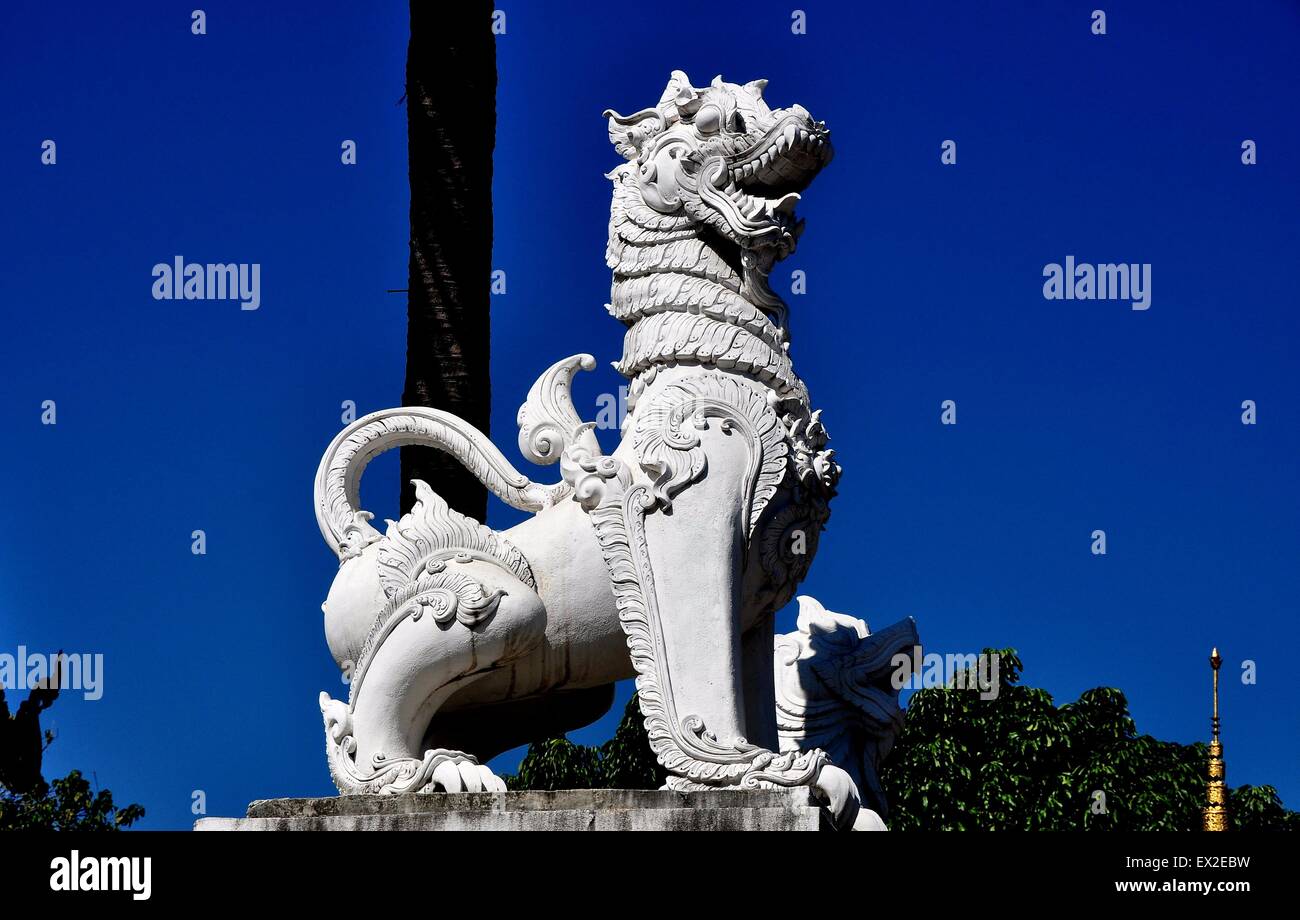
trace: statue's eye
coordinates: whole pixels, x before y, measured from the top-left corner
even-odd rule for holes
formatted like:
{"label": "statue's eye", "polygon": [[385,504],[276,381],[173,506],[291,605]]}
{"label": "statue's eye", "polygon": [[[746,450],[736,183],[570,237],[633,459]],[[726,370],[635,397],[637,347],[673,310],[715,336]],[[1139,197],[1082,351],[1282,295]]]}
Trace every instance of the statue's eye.
{"label": "statue's eye", "polygon": [[707,135],[717,133],[721,126],[721,112],[715,105],[707,105],[702,107],[696,115],[694,123],[697,130],[701,133]]}
{"label": "statue's eye", "polygon": [[733,133],[742,134],[746,132],[746,124],[744,119],[740,112],[736,109],[732,114],[728,124],[728,130]]}

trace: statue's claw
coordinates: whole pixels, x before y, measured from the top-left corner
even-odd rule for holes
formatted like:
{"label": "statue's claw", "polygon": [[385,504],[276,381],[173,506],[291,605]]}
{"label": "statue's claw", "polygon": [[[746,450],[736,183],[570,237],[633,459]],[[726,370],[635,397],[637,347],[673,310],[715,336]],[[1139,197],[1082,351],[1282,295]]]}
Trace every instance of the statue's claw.
{"label": "statue's claw", "polygon": [[869,831],[887,831],[887,827],[878,813],[860,805],[860,795],[850,775],[841,768],[828,764],[822,768],[813,788],[823,797],[836,830]]}
{"label": "statue's claw", "polygon": [[831,764],[827,764],[822,767],[812,787],[822,799],[830,815],[835,829],[841,830],[857,829],[856,825],[860,812],[860,795],[852,779],[846,771]]}
{"label": "statue's claw", "polygon": [[881,817],[873,810],[866,808],[861,808],[851,830],[858,831],[887,831],[888,829]]}
{"label": "statue's claw", "polygon": [[507,792],[507,787],[504,781],[490,770],[488,767],[480,765],[478,768],[482,781],[483,791],[488,792]]}
{"label": "statue's claw", "polygon": [[432,787],[448,792],[458,792],[463,791],[464,787],[462,775],[457,764],[451,761],[446,761],[434,769],[432,776]]}
{"label": "statue's claw", "polygon": [[483,791],[483,786],[478,769],[478,765],[467,761],[463,761],[458,765],[460,774],[464,784],[464,789],[468,792],[479,792]]}
{"label": "statue's claw", "polygon": [[430,785],[424,791],[461,792],[507,792],[505,782],[491,771],[487,766],[466,759],[458,762],[447,761],[439,765],[433,772]]}

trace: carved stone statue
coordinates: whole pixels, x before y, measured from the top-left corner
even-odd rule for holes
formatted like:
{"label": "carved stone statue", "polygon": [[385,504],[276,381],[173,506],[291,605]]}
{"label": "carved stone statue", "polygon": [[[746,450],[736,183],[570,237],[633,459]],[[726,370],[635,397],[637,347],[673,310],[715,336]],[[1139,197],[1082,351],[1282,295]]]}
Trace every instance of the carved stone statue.
{"label": "carved stone statue", "polygon": [[[537,379],[518,415],[520,451],[535,464],[560,463],[561,481],[539,484],[520,474],[485,436],[450,414],[427,408],[397,408],[370,414],[341,431],[324,454],[315,481],[316,511],[323,537],[342,562],[323,608],[328,647],[351,681],[347,703],[321,695],[331,773],[343,794],[504,789],[482,762],[527,740],[587,724],[609,708],[614,681],[635,676],[652,748],[678,790],[808,785],[825,801],[839,827],[881,825],[859,797],[882,809],[874,766],[898,728],[897,688],[888,679],[889,653],[916,640],[910,621],[872,638],[860,620],[826,612],[807,598],[798,633],[774,638],[773,619],[809,569],[840,473],[826,431],[790,361],[785,305],[767,284],[772,266],[792,252],[803,225],[793,212],[800,193],[832,158],[828,129],[800,106],[772,110],[763,99],[764,81],[697,88],[675,71],[658,104],[627,116],[607,111],[610,140],[626,161],[614,169],[607,263],[614,273],[608,312],[628,327],[618,370],[630,379],[627,417],[617,451],[606,456],[570,399],[573,375],[596,364],[586,353],[560,360]],[[500,534],[451,510],[428,484],[416,481],[417,505],[380,535],[358,503],[360,476],[374,455],[405,444],[431,445],[456,457],[503,501],[536,516]]]}

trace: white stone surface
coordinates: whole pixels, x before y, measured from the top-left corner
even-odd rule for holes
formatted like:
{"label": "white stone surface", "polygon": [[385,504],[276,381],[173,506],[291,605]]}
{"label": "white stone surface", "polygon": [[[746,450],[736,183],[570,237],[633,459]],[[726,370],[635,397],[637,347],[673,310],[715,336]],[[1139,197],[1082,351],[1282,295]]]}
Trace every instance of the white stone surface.
{"label": "white stone surface", "polygon": [[[840,474],[825,428],[791,362],[785,305],[767,283],[774,264],[793,252],[803,224],[793,214],[800,193],[831,159],[830,133],[801,106],[772,110],[763,99],[764,81],[696,87],[676,71],[657,104],[627,116],[607,112],[609,137],[624,162],[614,169],[607,263],[613,272],[609,312],[629,327],[618,369],[630,379],[629,411],[618,450],[607,457],[570,399],[572,377],[596,362],[584,353],[556,362],[536,381],[519,413],[519,448],[533,463],[560,463],[561,481],[537,484],[518,472],[484,436],[447,412],[401,407],[365,416],[338,434],[325,453],[316,478],[316,512],[323,536],[341,565],[324,606],[326,639],[338,665],[352,675],[346,703],[321,694],[331,772],[342,793],[499,790],[500,782],[479,762],[536,736],[589,723],[608,702],[608,684],[635,675],[652,747],[671,774],[670,789],[811,787],[827,801],[842,827],[873,823],[858,811],[863,767],[897,727],[891,713],[875,720],[871,744],[844,751],[845,765],[817,744],[834,734],[829,722],[809,727],[787,712],[785,734],[777,734],[777,682],[796,709],[813,697],[845,693],[845,682],[802,683],[774,664],[773,618],[808,571]],[[431,485],[417,484],[418,504],[381,534],[358,504],[360,473],[375,454],[403,444],[428,444],[453,455],[503,501],[536,515],[502,534],[450,511]],[[802,627],[786,641],[798,660],[816,658],[817,640]],[[844,700],[845,726],[862,721],[850,693]],[[852,623],[853,653],[867,637]]]}
{"label": "white stone surface", "polygon": [[724,791],[683,793],[643,790],[569,790],[552,792],[442,793],[387,796],[347,796],[329,799],[284,799],[252,802],[246,818],[202,818],[195,823],[195,831],[376,831],[399,830],[553,831],[620,830],[645,831],[817,831],[827,824],[824,810],[811,800],[808,790],[795,788],[776,790]]}

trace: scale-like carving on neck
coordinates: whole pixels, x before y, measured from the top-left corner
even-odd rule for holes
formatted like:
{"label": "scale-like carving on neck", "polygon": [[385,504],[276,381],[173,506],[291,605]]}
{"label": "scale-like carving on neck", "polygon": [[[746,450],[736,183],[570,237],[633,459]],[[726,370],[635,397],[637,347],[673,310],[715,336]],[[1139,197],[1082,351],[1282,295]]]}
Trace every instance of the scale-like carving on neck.
{"label": "scale-like carving on neck", "polygon": [[739,249],[687,215],[661,215],[642,204],[629,165],[616,169],[607,261],[613,273],[609,313],[629,326],[618,370],[631,379],[653,367],[671,363],[694,364],[746,373],[778,390],[783,395],[797,395],[803,388],[789,360],[785,304],[768,287],[761,255]]}

